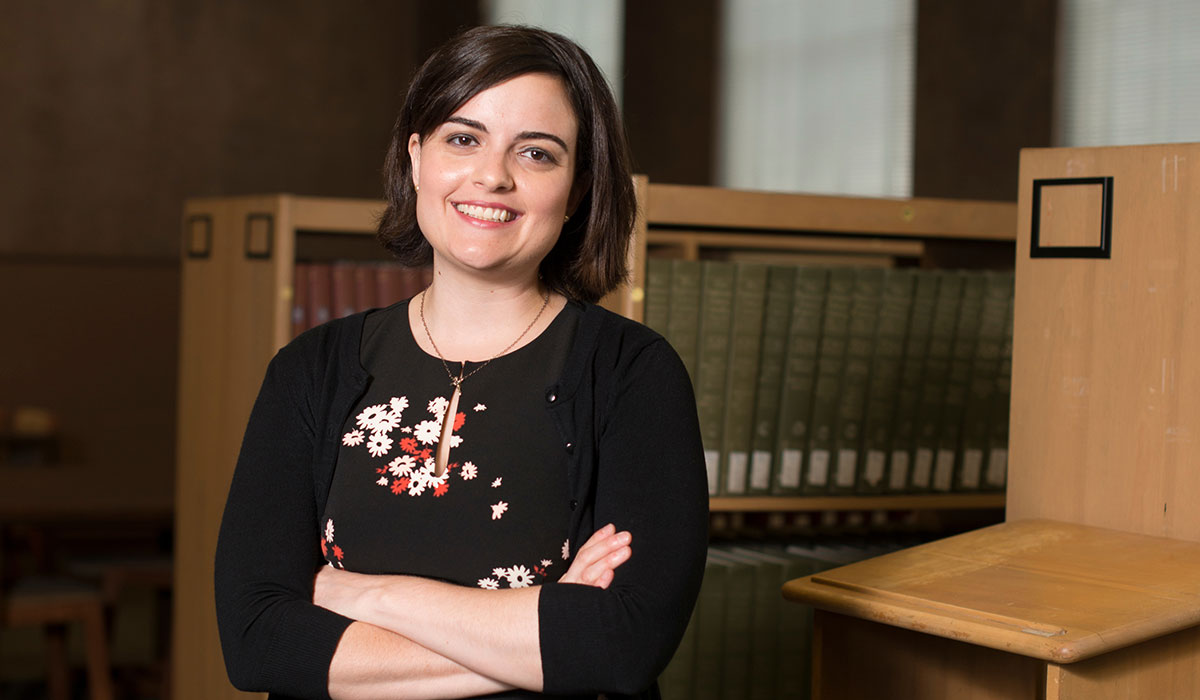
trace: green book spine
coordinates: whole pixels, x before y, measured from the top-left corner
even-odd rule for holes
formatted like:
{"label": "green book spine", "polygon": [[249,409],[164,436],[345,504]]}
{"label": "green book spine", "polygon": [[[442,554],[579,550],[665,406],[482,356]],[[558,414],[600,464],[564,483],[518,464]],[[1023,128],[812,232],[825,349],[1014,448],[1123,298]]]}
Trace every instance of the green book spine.
{"label": "green book spine", "polygon": [[787,576],[789,563],[787,559],[761,551],[744,547],[732,547],[731,552],[756,562],[757,568],[756,572],[750,656],[750,686],[747,698],[751,700],[773,700],[778,697],[777,669],[780,663],[797,663],[795,658],[781,659],[780,654],[780,618],[783,606],[794,604],[783,601],[780,591],[783,585],[790,580]]}
{"label": "green book spine", "polygon": [[866,415],[866,403],[875,348],[875,338],[878,322],[885,272],[883,268],[859,268],[854,271],[854,285],[848,322],[844,361],[835,417],[833,457],[835,461],[829,491],[833,493],[851,493],[855,491],[862,465],[863,428]]}
{"label": "green book spine", "polygon": [[695,380],[698,415],[708,477],[709,495],[720,494],[721,475],[721,454],[723,450],[724,407],[731,332],[733,293],[735,270],[731,263],[716,261],[703,261],[701,265],[701,291],[698,372]]}
{"label": "green book spine", "polygon": [[679,355],[694,384],[697,378],[699,325],[701,282],[701,265],[698,261],[679,260],[671,260],[671,278],[669,300],[669,311],[666,338]]}
{"label": "green book spine", "polygon": [[705,570],[694,614],[696,625],[695,672],[693,676],[693,697],[699,700],[716,700],[720,698],[722,675],[724,668],[722,657],[725,644],[725,608],[729,589],[728,580],[732,565],[710,553],[706,561]]}
{"label": "green book spine", "polygon": [[972,368],[977,346],[986,280],[980,273],[962,273],[963,283],[953,338],[940,423],[938,431],[938,442],[932,488],[939,493],[952,491],[959,478],[962,464],[961,445],[964,418],[970,386]]}
{"label": "green book spine", "polygon": [[669,326],[672,260],[657,258],[648,258],[647,263],[644,308],[644,324],[667,338]]}
{"label": "green book spine", "polygon": [[772,266],[768,268],[761,346],[755,405],[748,493],[753,494],[767,493],[771,490],[773,460],[778,432],[780,401],[780,393],[796,275],[796,268],[789,266]]}
{"label": "green book spine", "polygon": [[993,396],[1003,348],[1012,278],[1011,273],[987,272],[982,274],[984,290],[979,319],[977,341],[972,365],[967,402],[963,412],[962,454],[956,489],[963,491],[977,491],[983,487],[983,471],[990,445],[991,419]]}
{"label": "green book spine", "polygon": [[949,374],[955,327],[958,319],[958,309],[962,294],[963,276],[956,272],[938,272],[938,290],[933,313],[933,320],[923,367],[920,399],[917,410],[915,429],[916,444],[911,475],[911,486],[914,491],[928,491],[933,488],[934,464],[939,444],[939,431]]}
{"label": "green book spine", "polygon": [[912,468],[916,443],[916,414],[920,404],[924,365],[932,324],[937,292],[938,278],[935,273],[919,270],[914,272],[915,278],[911,305],[908,315],[904,352],[894,406],[895,420],[892,429],[888,474],[887,491],[895,493],[908,492],[911,487]]}
{"label": "green book spine", "polygon": [[863,433],[862,467],[857,489],[864,493],[880,493],[887,489],[888,462],[903,360],[914,287],[915,275],[912,269],[888,269],[885,274],[881,304],[876,332],[865,423]]}
{"label": "green book spine", "polygon": [[800,493],[807,446],[825,299],[827,293],[829,274],[827,269],[803,267],[796,270],[794,292],[780,393],[777,443],[772,488],[773,493],[784,495]]}
{"label": "green book spine", "polygon": [[991,490],[1002,490],[1006,487],[1009,433],[1013,331],[1013,309],[1012,282],[1011,277],[1009,281],[1010,287],[1004,332],[994,389],[991,414],[992,426],[989,437],[989,450],[985,473],[985,488]]}
{"label": "green book spine", "polygon": [[855,280],[854,268],[832,268],[823,317],[810,422],[808,456],[802,487],[804,493],[820,494],[828,492],[833,452],[836,446],[835,433],[837,422],[843,368],[846,363],[847,346]]}
{"label": "green book spine", "polygon": [[724,559],[730,566],[724,613],[724,647],[722,652],[721,697],[725,700],[745,700],[749,692],[751,681],[752,640],[755,632],[754,625],[757,583],[759,577],[758,562],[752,559],[719,547],[714,549],[712,556]]}
{"label": "green book spine", "polygon": [[720,485],[722,495],[746,495],[748,488],[748,476],[754,428],[754,413],[758,382],[758,373],[763,325],[767,277],[767,265],[752,263],[738,263],[735,267],[733,309],[724,406],[723,446],[721,471],[726,476]]}
{"label": "green book spine", "polygon": [[658,683],[662,700],[689,700],[694,696],[693,686],[694,676],[696,672],[696,661],[697,615],[693,612],[674,655],[658,679]]}

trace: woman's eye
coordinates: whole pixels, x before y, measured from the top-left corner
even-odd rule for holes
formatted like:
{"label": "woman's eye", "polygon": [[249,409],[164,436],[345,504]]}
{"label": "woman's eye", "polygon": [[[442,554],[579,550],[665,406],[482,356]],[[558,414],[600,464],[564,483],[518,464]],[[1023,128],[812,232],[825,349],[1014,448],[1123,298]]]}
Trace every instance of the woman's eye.
{"label": "woman's eye", "polygon": [[465,134],[454,134],[448,140],[448,144],[456,146],[469,146],[474,144],[475,140],[472,136]]}
{"label": "woman's eye", "polygon": [[525,151],[526,156],[532,160],[539,163],[552,163],[556,161],[549,152],[536,148],[530,148]]}

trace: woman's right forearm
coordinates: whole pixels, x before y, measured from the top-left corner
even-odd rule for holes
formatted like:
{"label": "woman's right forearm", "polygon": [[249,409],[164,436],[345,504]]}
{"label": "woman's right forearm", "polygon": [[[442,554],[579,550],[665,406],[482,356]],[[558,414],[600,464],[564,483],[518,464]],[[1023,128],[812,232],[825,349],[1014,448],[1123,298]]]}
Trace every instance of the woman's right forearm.
{"label": "woman's right forearm", "polygon": [[378,698],[460,698],[508,690],[512,687],[478,674],[399,635],[366,623],[354,622],[346,630],[330,663],[328,688],[331,697],[340,700],[366,700]]}

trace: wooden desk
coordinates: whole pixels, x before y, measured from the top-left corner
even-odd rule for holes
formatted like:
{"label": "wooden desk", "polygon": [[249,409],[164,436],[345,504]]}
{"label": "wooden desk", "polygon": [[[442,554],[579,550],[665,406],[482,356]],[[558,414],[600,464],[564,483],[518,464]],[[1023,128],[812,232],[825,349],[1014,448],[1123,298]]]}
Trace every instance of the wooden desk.
{"label": "wooden desk", "polygon": [[1200,544],[1053,521],[1029,520],[1005,523],[788,582],[783,596],[818,608],[814,656],[814,697],[840,700],[856,698],[1044,698],[1048,700],[1200,697]]}

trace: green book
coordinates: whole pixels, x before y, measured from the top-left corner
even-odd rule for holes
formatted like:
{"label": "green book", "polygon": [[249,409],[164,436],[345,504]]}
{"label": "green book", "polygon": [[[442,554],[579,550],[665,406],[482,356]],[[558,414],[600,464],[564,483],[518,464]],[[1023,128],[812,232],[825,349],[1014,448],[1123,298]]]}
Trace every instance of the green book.
{"label": "green book", "polygon": [[890,456],[888,466],[887,491],[894,493],[910,491],[916,439],[916,416],[920,403],[924,364],[932,325],[939,277],[933,272],[916,270],[911,305],[909,309],[903,355],[894,404],[894,419],[890,441]]}
{"label": "green book", "polygon": [[700,429],[708,478],[709,495],[720,494],[721,475],[721,456],[723,449],[724,410],[731,332],[735,275],[734,264],[720,261],[702,261],[701,266],[701,281],[700,324],[697,374],[694,379]]}
{"label": "green book", "polygon": [[835,431],[837,424],[842,375],[845,364],[856,271],[852,268],[831,268],[822,322],[820,343],[817,360],[817,370],[812,400],[807,461],[804,471],[802,489],[803,493],[818,494],[829,491],[831,463],[836,443]]}
{"label": "green book", "polygon": [[903,360],[915,279],[914,270],[910,269],[886,269],[875,339],[863,434],[862,465],[857,491],[865,493],[880,493],[887,489],[888,462]]}
{"label": "green book", "polygon": [[757,567],[751,627],[753,631],[751,639],[750,658],[750,687],[746,697],[750,700],[774,700],[778,695],[778,668],[780,663],[799,663],[798,657],[785,658],[780,655],[781,632],[780,619],[785,605],[801,607],[794,603],[784,602],[781,593],[782,586],[789,580],[789,559],[756,549],[735,546],[730,549],[732,553],[754,561]]}
{"label": "green book", "polygon": [[647,262],[644,307],[644,324],[667,338],[669,326],[672,260],[668,259],[656,258],[649,258]]}
{"label": "green book", "polygon": [[754,428],[754,414],[758,383],[758,374],[763,325],[767,278],[767,265],[754,263],[736,263],[735,269],[734,294],[724,408],[723,442],[721,472],[725,476],[718,488],[721,495],[746,495],[748,488],[748,476]]}
{"label": "green book", "polygon": [[671,261],[671,270],[668,319],[666,338],[679,355],[694,384],[697,378],[701,283],[701,264],[696,261],[675,259]]}
{"label": "green book", "polygon": [[779,495],[797,494],[801,492],[803,470],[807,447],[825,300],[828,287],[829,273],[826,268],[802,267],[796,270],[794,292],[780,393],[775,466],[772,477],[772,492]]}
{"label": "green book", "polygon": [[834,465],[829,492],[845,494],[855,492],[859,476],[867,396],[876,344],[875,339],[882,296],[885,269],[881,268],[859,268],[854,270],[854,278],[841,379],[835,412],[833,457]]}
{"label": "green book", "polygon": [[996,377],[992,402],[991,417],[992,425],[989,435],[989,450],[985,471],[984,488],[991,490],[1003,490],[1006,486],[1008,453],[1011,387],[1012,348],[1013,338],[1013,296],[1010,288],[1004,333]]}
{"label": "green book", "polygon": [[751,683],[752,644],[755,632],[754,625],[755,610],[759,574],[759,562],[751,557],[734,553],[723,547],[713,547],[710,555],[723,560],[730,565],[724,612],[724,646],[722,654],[721,692],[719,696],[725,700],[744,700],[748,695]]}
{"label": "green book", "polygon": [[674,655],[658,679],[660,693],[663,700],[691,700],[694,694],[693,690],[694,676],[696,672],[696,661],[697,615],[693,612]]}
{"label": "green book", "polygon": [[945,401],[955,332],[964,279],[960,272],[939,272],[937,293],[926,354],[924,359],[920,397],[915,420],[915,446],[911,477],[911,489],[920,493],[934,488],[935,459],[939,446],[939,432],[942,422],[942,411]]}
{"label": "green book", "polygon": [[777,442],[782,379],[796,275],[795,266],[770,266],[767,272],[766,296],[764,304],[763,325],[755,405],[749,479],[747,492],[751,494],[768,493],[771,489],[774,455]]}
{"label": "green book", "polygon": [[967,404],[971,375],[978,339],[986,280],[980,273],[962,273],[963,283],[951,347],[940,423],[932,484],[933,491],[948,492],[953,490],[961,470],[961,442],[964,414]]}
{"label": "green book", "polygon": [[982,274],[984,288],[974,356],[972,363],[966,404],[963,410],[961,462],[957,477],[956,491],[977,491],[983,487],[983,471],[990,445],[993,397],[1005,338],[1005,329],[1008,319],[1008,304],[1012,288],[1012,274],[1003,272],[986,272]]}
{"label": "green book", "polygon": [[[778,660],[773,678],[774,693],[771,698],[805,700],[810,697],[811,681],[811,659],[813,624],[813,610],[811,606],[781,601],[778,620]],[[816,573],[831,568],[830,564],[811,557],[788,552],[783,548],[768,545],[753,547],[768,555],[782,559],[785,563],[784,581],[789,581]]]}
{"label": "green book", "polygon": [[699,700],[718,700],[721,696],[722,673],[724,669],[723,656],[725,645],[725,611],[732,565],[710,552],[706,560],[705,571],[698,597],[694,617],[697,625],[695,643],[695,670],[692,683],[693,697]]}

